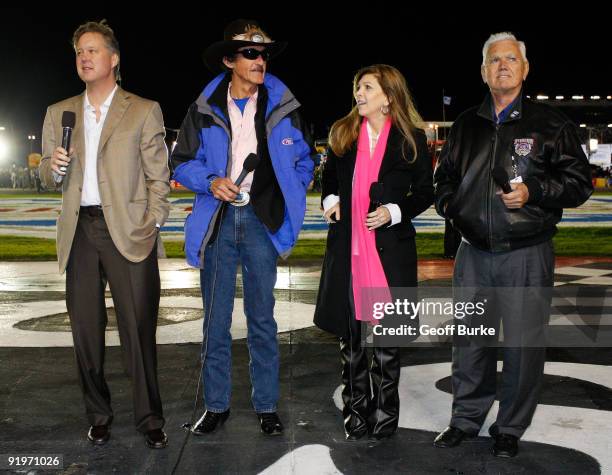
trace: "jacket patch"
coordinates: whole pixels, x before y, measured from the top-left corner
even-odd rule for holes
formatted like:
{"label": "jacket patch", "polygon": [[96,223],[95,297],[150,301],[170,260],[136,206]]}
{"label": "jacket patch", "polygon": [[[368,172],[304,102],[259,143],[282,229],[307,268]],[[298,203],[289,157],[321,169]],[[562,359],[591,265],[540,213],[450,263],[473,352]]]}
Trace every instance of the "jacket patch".
{"label": "jacket patch", "polygon": [[293,145],[293,139],[289,137],[290,138],[284,138],[281,143],[284,145],[290,146],[288,145]]}
{"label": "jacket patch", "polygon": [[516,154],[520,156],[527,156],[531,152],[534,143],[534,139],[528,138],[524,138],[520,139],[514,139],[514,149]]}

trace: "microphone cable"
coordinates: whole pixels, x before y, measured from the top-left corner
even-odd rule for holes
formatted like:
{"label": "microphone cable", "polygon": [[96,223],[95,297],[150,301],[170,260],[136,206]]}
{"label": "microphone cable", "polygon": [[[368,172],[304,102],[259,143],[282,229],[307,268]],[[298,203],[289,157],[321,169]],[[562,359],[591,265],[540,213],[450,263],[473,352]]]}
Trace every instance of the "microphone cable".
{"label": "microphone cable", "polygon": [[[171,472],[171,475],[175,474],[180,464],[186,446],[189,440],[195,421],[200,394],[200,385],[204,386],[205,383],[202,378],[203,367],[207,356],[208,336],[208,331],[211,321],[212,311],[216,287],[216,280],[219,260],[218,237],[218,232],[214,242],[215,250],[215,260],[212,287],[208,316],[205,320],[206,324],[204,331],[203,339],[200,352],[200,373],[197,383],[194,403],[190,421],[186,422],[181,426],[186,432],[176,461]],[[221,205],[219,220],[219,228],[221,227],[225,209],[225,201]]]}

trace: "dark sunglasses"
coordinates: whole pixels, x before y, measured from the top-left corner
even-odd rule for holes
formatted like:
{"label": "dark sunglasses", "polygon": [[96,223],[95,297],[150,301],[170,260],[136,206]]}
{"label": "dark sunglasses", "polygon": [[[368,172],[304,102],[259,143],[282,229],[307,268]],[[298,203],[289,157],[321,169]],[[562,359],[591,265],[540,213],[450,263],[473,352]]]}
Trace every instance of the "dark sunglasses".
{"label": "dark sunglasses", "polygon": [[270,53],[266,50],[261,51],[257,49],[253,48],[249,48],[237,51],[237,54],[241,54],[245,58],[250,60],[254,60],[261,56],[263,60],[267,62],[270,58]]}

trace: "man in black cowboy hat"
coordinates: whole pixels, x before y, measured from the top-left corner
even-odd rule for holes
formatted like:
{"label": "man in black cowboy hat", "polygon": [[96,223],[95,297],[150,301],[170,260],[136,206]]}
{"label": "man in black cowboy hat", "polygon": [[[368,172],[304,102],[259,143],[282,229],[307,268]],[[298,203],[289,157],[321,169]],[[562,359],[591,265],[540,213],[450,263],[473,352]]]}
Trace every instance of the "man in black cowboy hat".
{"label": "man in black cowboy hat", "polygon": [[[273,291],[276,280],[276,263],[279,256],[286,258],[295,244],[304,219],[306,190],[312,178],[313,164],[297,110],[300,105],[291,92],[278,78],[266,73],[268,61],[283,50],[287,44],[273,41],[253,20],[236,20],[226,27],[223,40],[212,45],[204,52],[204,61],[212,71],[223,70],[204,90],[190,108],[182,125],[172,157],[174,179],[196,193],[193,210],[185,225],[185,250],[188,263],[201,269],[201,286],[204,303],[202,366],[205,413],[191,430],[196,436],[212,432],[229,417],[231,389],[231,321],[234,301],[237,266],[241,262],[244,297],[244,310],[247,320],[250,376],[252,385],[252,404],[259,418],[262,432],[271,435],[282,434],[283,426],[276,412],[279,395],[279,357]],[[257,155],[256,169],[247,173],[243,181],[236,183],[245,165],[245,158],[252,154]]]}

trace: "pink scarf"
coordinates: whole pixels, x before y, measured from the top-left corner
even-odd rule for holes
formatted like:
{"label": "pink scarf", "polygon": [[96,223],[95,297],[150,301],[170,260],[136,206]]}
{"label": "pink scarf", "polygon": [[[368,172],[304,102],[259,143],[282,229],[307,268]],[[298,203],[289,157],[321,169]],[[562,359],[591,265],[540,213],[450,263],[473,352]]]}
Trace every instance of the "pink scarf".
{"label": "pink scarf", "polygon": [[369,191],[372,183],[378,181],[378,175],[386,147],[391,125],[390,118],[386,121],[380,133],[372,158],[370,158],[370,142],[367,127],[367,119],[363,119],[358,142],[352,192],[352,225],[351,258],[352,282],[356,319],[360,321],[376,322],[372,315],[373,303],[378,302],[390,302],[391,298],[386,277],[377,251],[375,239],[375,231],[369,231],[365,224],[370,202]]}

